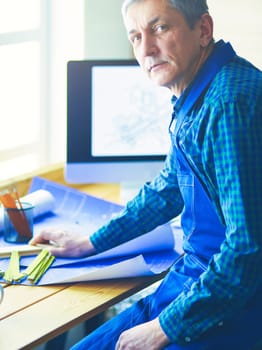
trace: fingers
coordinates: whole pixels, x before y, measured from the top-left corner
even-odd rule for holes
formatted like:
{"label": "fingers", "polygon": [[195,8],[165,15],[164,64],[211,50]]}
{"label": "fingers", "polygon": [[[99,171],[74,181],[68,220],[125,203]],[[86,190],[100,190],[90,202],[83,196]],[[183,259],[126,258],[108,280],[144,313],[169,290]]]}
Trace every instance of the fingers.
{"label": "fingers", "polygon": [[57,257],[70,257],[70,256],[65,250],[63,247],[55,247],[51,245],[50,244],[47,248],[50,252],[53,255]]}
{"label": "fingers", "polygon": [[40,234],[33,237],[29,243],[32,245],[43,246],[51,252],[54,256],[61,257],[83,257],[88,256],[96,253],[95,249],[90,240],[87,236],[79,233],[69,231],[62,229],[53,228],[49,228],[43,230]]}
{"label": "fingers", "polygon": [[35,245],[43,243],[49,243],[49,242],[51,238],[51,233],[48,231],[43,231],[38,235],[33,237],[29,242],[30,245]]}
{"label": "fingers", "polygon": [[65,232],[61,230],[47,229],[46,229],[42,231],[41,232],[40,234],[35,236],[30,240],[29,244],[33,245],[50,243],[59,245],[59,241],[65,237]]}
{"label": "fingers", "polygon": [[69,256],[68,252],[66,250],[63,246],[61,242],[59,243],[65,236],[65,232],[61,231],[43,230],[40,234],[34,237],[29,243],[30,245],[34,245],[42,247],[49,250],[51,254],[57,257],[62,257]]}

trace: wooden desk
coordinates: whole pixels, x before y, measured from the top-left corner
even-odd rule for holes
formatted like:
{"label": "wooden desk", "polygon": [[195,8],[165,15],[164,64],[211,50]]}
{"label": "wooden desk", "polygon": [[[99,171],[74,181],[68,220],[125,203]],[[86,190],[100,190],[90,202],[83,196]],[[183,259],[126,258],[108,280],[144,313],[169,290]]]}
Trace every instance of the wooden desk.
{"label": "wooden desk", "polygon": [[117,280],[72,284],[68,285],[35,287],[25,286],[9,286],[5,288],[5,292],[4,299],[0,307],[0,350],[32,349],[36,346],[42,344],[88,319],[104,311],[109,307],[140,290],[153,283],[157,278],[150,278],[125,279]]}
{"label": "wooden desk", "polygon": [[[0,307],[0,350],[32,349],[36,346],[42,344],[88,319],[104,311],[109,307],[115,304],[138,291],[143,289],[164,276],[155,276],[157,277],[128,279],[71,284],[56,286],[37,286],[33,287],[29,286],[16,285],[6,286],[5,291],[4,299]],[[119,201],[119,189],[117,185],[83,185],[81,186],[73,186],[79,189],[108,200]],[[43,177],[59,183],[64,183],[62,166],[50,168],[37,174]],[[18,190],[21,196],[26,194],[32,178],[35,174],[29,176],[17,179],[12,179],[16,182]],[[0,188],[4,188],[9,184],[3,183]]]}

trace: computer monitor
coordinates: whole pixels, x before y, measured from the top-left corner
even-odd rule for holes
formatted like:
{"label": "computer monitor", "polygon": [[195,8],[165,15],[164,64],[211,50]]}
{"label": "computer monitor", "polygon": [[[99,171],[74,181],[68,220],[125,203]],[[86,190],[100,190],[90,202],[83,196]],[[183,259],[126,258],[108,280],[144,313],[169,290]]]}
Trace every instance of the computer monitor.
{"label": "computer monitor", "polygon": [[69,61],[67,68],[68,88],[67,131],[67,157],[65,169],[65,178],[70,183],[141,183],[152,180],[163,166],[164,160],[170,146],[168,131],[171,113],[171,94],[168,89],[156,86],[147,78],[135,60],[85,60],[83,61]]}

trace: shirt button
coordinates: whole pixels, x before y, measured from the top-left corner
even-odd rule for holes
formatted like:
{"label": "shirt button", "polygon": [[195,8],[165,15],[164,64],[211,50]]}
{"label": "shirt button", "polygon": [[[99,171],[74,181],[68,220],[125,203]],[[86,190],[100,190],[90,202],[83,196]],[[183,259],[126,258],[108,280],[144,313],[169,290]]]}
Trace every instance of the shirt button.
{"label": "shirt button", "polygon": [[191,342],[191,338],[187,336],[186,338],[185,336],[185,342],[187,343]]}
{"label": "shirt button", "polygon": [[219,327],[222,327],[224,323],[222,322],[224,321],[220,321],[218,324]]}

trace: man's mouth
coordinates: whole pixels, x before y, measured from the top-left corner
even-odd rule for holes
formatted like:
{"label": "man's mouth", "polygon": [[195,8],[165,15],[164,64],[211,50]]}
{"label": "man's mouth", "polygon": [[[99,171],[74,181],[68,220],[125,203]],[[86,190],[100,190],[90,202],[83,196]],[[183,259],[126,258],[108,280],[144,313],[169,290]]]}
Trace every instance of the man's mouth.
{"label": "man's mouth", "polygon": [[160,63],[155,63],[149,66],[148,71],[151,72],[157,69],[161,66],[165,64],[167,62],[158,62]]}

